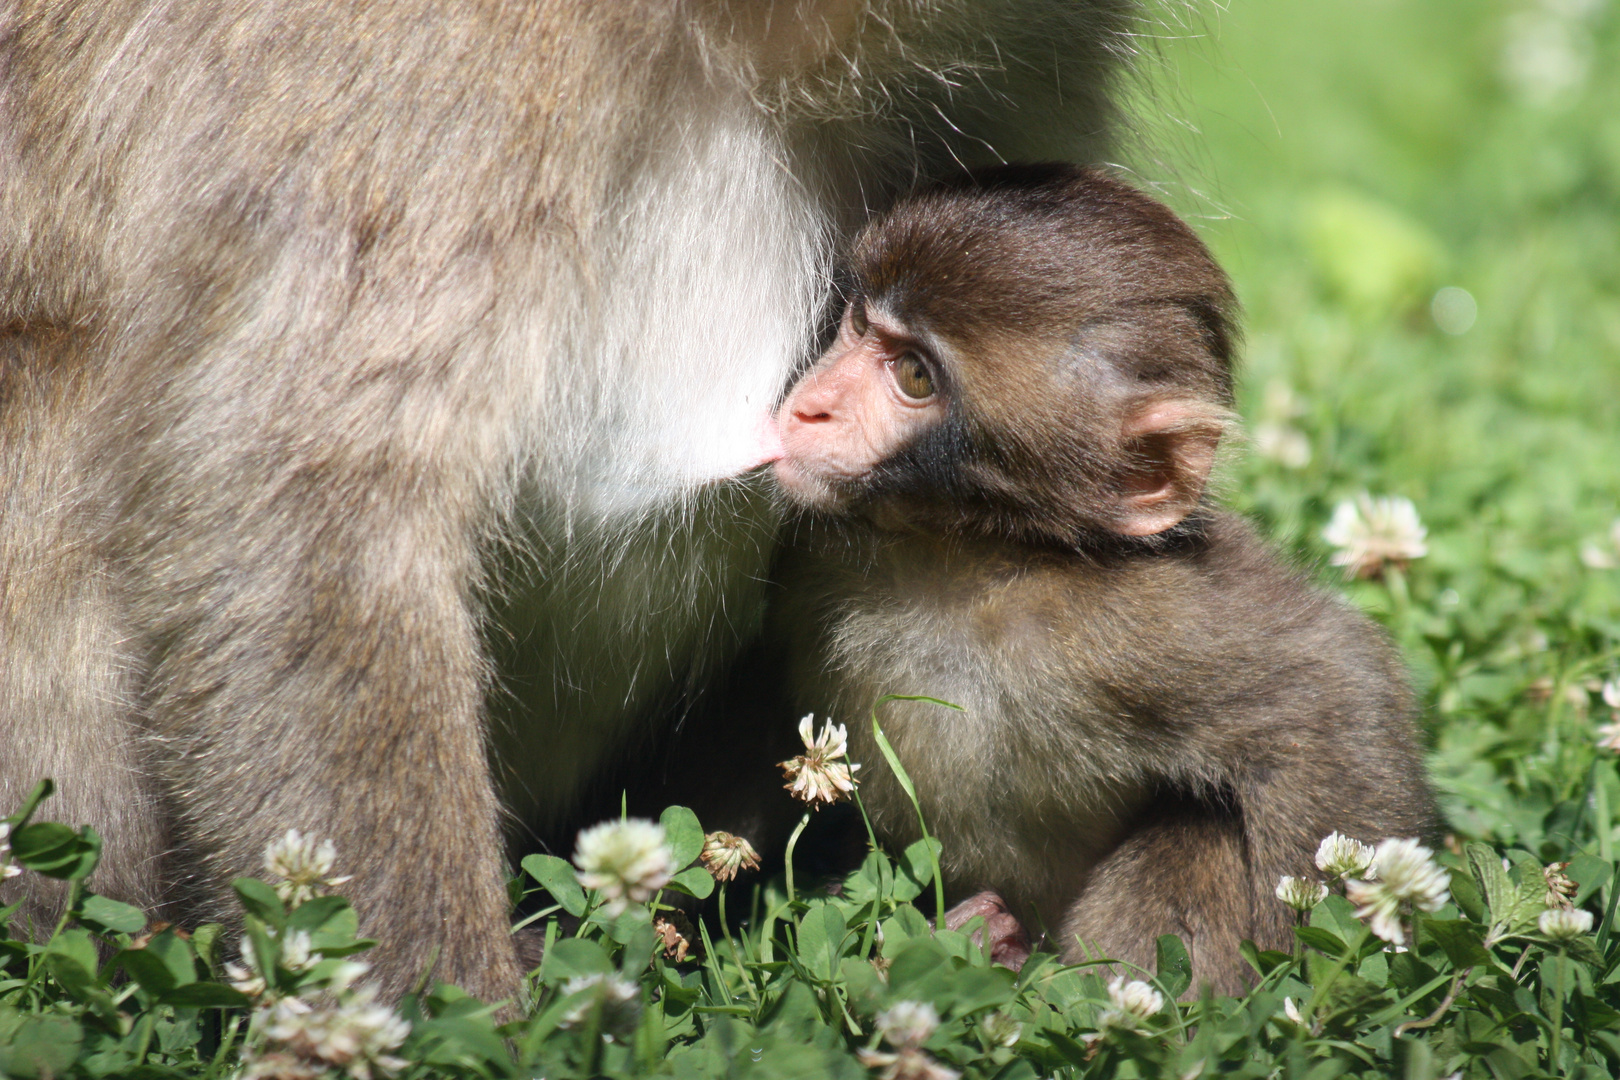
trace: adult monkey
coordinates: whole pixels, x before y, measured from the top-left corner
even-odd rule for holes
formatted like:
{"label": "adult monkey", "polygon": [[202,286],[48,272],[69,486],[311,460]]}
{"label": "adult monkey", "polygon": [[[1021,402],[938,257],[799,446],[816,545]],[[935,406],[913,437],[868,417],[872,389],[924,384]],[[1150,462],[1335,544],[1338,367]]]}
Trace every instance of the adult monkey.
{"label": "adult monkey", "polygon": [[[746,494],[711,483],[750,464],[754,429],[818,327],[830,250],[872,203],[915,181],[995,158],[1095,157],[1111,124],[1110,88],[1131,16],[1127,0],[640,0],[404,0],[335,6],[323,0],[5,0],[0,23],[0,805],[13,805],[40,774],[59,781],[58,817],[94,823],[109,839],[99,888],[186,920],[227,915],[229,878],[256,869],[266,840],[291,825],[335,840],[388,987],[403,988],[436,956],[435,974],[491,998],[514,991],[519,971],[505,928],[501,802],[530,826],[558,818],[637,726],[753,632],[772,521]],[[501,604],[502,627],[485,635],[490,555],[532,553],[533,582]],[[487,750],[488,638],[500,646],[517,699]],[[34,893],[30,914],[45,915],[57,897]]]}

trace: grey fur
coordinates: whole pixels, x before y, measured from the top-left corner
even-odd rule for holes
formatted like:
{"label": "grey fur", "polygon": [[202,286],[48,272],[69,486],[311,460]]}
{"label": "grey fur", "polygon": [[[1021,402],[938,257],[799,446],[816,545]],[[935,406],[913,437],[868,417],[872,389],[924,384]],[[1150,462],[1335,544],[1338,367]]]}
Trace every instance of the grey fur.
{"label": "grey fur", "polygon": [[[434,955],[436,974],[489,997],[514,993],[518,974],[505,928],[502,788],[527,825],[565,813],[580,784],[688,681],[698,681],[756,627],[772,510],[702,490],[745,463],[754,414],[771,403],[819,320],[831,251],[871,197],[993,154],[983,139],[1055,137],[1064,155],[1096,154],[1112,125],[1111,86],[1131,16],[1123,0],[999,3],[512,0],[476,4],[435,0],[3,0],[0,20],[0,807],[51,773],[62,790],[50,814],[100,828],[109,840],[97,887],[185,921],[230,915],[229,878],[258,870],[264,843],[291,825],[334,840],[388,987],[407,986]],[[7,889],[32,889],[27,916],[47,915],[56,898],[26,876]],[[490,766],[485,699],[508,707]],[[492,653],[508,661],[515,698],[499,689]]]}

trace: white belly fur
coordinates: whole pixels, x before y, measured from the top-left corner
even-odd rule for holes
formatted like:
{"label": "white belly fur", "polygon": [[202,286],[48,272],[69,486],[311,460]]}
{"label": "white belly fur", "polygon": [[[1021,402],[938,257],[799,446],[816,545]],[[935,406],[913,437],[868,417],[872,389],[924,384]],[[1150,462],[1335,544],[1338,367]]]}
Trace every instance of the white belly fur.
{"label": "white belly fur", "polygon": [[[816,201],[788,171],[779,138],[741,101],[731,119],[688,133],[660,167],[646,169],[615,226],[620,248],[582,288],[587,298],[566,353],[547,360],[568,370],[550,383],[540,417],[554,455],[537,463],[524,500],[521,548],[533,551],[530,573],[506,575],[521,585],[506,605],[492,643],[504,669],[495,704],[497,771],[519,818],[541,824],[576,802],[579,789],[634,732],[637,721],[686,681],[701,677],[757,630],[777,517],[756,486],[720,481],[751,461],[758,422],[773,405],[793,365],[812,344],[814,319],[826,289],[832,230]],[[581,371],[601,374],[581,387]],[[645,357],[659,357],[648,379]],[[542,353],[556,343],[533,342]]]}

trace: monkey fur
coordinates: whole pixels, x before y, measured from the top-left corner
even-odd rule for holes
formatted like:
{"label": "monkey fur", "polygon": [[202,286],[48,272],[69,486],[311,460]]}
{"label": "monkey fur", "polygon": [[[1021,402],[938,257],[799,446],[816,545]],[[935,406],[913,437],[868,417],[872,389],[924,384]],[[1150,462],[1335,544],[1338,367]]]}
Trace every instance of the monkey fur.
{"label": "monkey fur", "polygon": [[[231,877],[259,872],[266,843],[290,827],[334,841],[382,983],[392,993],[429,974],[495,999],[521,986],[506,912],[507,851],[566,821],[613,759],[658,753],[657,726],[757,631],[777,512],[756,488],[718,483],[755,462],[757,430],[820,323],[833,253],[867,212],[910,184],[1008,156],[1096,159],[1113,138],[1117,79],[1136,16],[1128,0],[364,0],[0,0],[0,806],[16,805],[41,775],[58,781],[53,816],[94,825],[108,840],[95,887],[176,922],[232,917]],[[4,886],[25,919],[50,926],[62,894],[29,874]]]}
{"label": "monkey fur", "polygon": [[1281,874],[1312,876],[1314,848],[1333,830],[1366,841],[1431,834],[1435,825],[1403,670],[1386,636],[1363,616],[1277,561],[1242,520],[1209,506],[1204,487],[1230,410],[1235,303],[1226,277],[1191,230],[1160,204],[1101,172],[1066,166],[1003,168],[905,201],[867,227],[853,246],[839,337],[781,405],[779,480],[803,515],[783,556],[773,634],[791,666],[794,709],[847,720],[864,803],[881,834],[900,844],[917,838],[915,811],[874,745],[866,715],[882,694],[930,695],[963,708],[897,701],[882,708],[882,727],[914,783],[953,894],[996,893],[1023,922],[1046,929],[1067,959],[1101,954],[1150,968],[1159,934],[1181,935],[1198,978],[1237,992],[1246,980],[1239,942],[1288,949],[1293,915],[1273,894]]}

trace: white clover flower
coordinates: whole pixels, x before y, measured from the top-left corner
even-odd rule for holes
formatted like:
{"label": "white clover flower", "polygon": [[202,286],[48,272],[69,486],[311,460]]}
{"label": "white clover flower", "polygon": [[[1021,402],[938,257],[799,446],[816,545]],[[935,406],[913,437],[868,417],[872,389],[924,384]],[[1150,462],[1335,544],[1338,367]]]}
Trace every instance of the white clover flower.
{"label": "white clover flower", "polygon": [[937,1030],[940,1020],[937,1011],[930,1003],[907,1000],[898,1002],[886,1010],[877,1014],[875,1021],[877,1029],[890,1044],[897,1047],[919,1047]]}
{"label": "white clover flower", "polygon": [[1316,853],[1315,862],[1318,869],[1334,878],[1369,877],[1374,855],[1373,849],[1369,846],[1335,831],[1321,841]]}
{"label": "white clover flower", "polygon": [[1596,741],[1599,748],[1620,753],[1620,717],[1613,722],[1599,726],[1596,730]]}
{"label": "white clover flower", "polygon": [[1593,915],[1586,910],[1567,908],[1551,908],[1540,915],[1538,922],[1539,929],[1542,935],[1554,941],[1564,942],[1590,933],[1594,922]]}
{"label": "white clover flower", "polygon": [[846,726],[826,722],[819,736],[813,736],[813,713],[802,718],[799,725],[799,732],[807,753],[779,764],[789,781],[784,787],[796,797],[816,809],[820,803],[831,804],[840,800],[854,790],[856,783],[853,775],[861,766],[843,760],[847,753]]}
{"label": "white clover flower", "polygon": [[1265,419],[1280,421],[1292,420],[1304,416],[1308,411],[1308,404],[1284,379],[1274,378],[1269,380],[1264,390],[1260,410],[1261,416]]}
{"label": "white clover flower", "polygon": [[12,862],[12,852],[9,840],[11,826],[9,822],[0,822],[0,881],[8,880],[21,874],[22,868]]}
{"label": "white clover flower", "polygon": [[1426,531],[1411,500],[1400,496],[1374,497],[1364,491],[1353,500],[1343,500],[1336,507],[1330,522],[1322,534],[1327,543],[1337,549],[1331,559],[1332,565],[1344,567],[1348,577],[1376,577],[1387,564],[1401,565],[1427,554]]}
{"label": "white clover flower", "polygon": [[350,880],[351,876],[329,877],[335,861],[335,847],[329,839],[318,842],[306,838],[296,829],[289,829],[285,836],[269,844],[265,852],[265,867],[268,872],[285,879],[275,886],[278,897],[290,907],[295,907],[322,894],[322,887],[336,887]]}
{"label": "white clover flower", "polygon": [[409,1024],[391,1009],[376,1002],[376,988],[369,986],[341,994],[323,992],[313,999],[295,996],[282,998],[269,1008],[262,1027],[267,1051],[291,1054],[302,1060],[340,1069],[355,1080],[371,1080],[375,1071],[390,1073],[405,1067],[408,1063],[387,1053],[401,1046],[410,1031]]}
{"label": "white clover flower", "polygon": [[876,1080],[960,1080],[960,1072],[944,1066],[922,1050],[910,1046],[895,1052],[883,1052],[863,1048],[856,1051],[857,1057],[863,1066],[879,1070]]}
{"label": "white clover flower", "polygon": [[264,1011],[263,1020],[266,1033],[273,1040],[285,1042],[300,1036],[303,1030],[302,1018],[314,1013],[315,1007],[313,1003],[295,994],[279,1001]]}
{"label": "white clover flower", "polygon": [[1145,1021],[1163,1010],[1165,1003],[1163,995],[1147,982],[1116,977],[1109,985],[1110,1007],[1102,1011],[1098,1019],[1099,1026],[1138,1030]]}
{"label": "white clover flower", "polygon": [[1580,89],[1589,79],[1596,50],[1593,35],[1580,19],[1567,17],[1556,5],[1533,5],[1508,16],[1500,62],[1500,73],[1506,84],[1529,104],[1544,108],[1554,105]]}
{"label": "white clover flower", "polygon": [[735,879],[741,870],[757,870],[760,864],[758,853],[746,839],[724,831],[707,833],[699,858],[701,863],[717,881],[728,882]]}
{"label": "white clover flower", "polygon": [[667,844],[663,826],[644,819],[608,821],[579,832],[573,861],[578,870],[577,877],[582,886],[599,891],[605,901],[604,909],[609,915],[621,912],[631,903],[644,904],[667,884],[675,870],[673,854]]}
{"label": "white clover flower", "polygon": [[267,982],[259,968],[251,937],[243,936],[240,941],[239,948],[242,963],[226,962],[224,968],[228,980],[234,989],[250,997],[258,997],[267,990]]}
{"label": "white clover flower", "polygon": [[303,973],[312,969],[319,961],[321,957],[312,954],[312,941],[309,933],[301,930],[294,930],[287,934],[281,945],[280,966],[293,973]]}
{"label": "white clover flower", "polygon": [[1612,710],[1610,723],[1599,726],[1597,730],[1597,743],[1600,748],[1620,752],[1620,675],[1604,680],[1600,687],[1602,701]]}
{"label": "white clover flower", "polygon": [[1310,442],[1304,433],[1288,424],[1266,421],[1257,424],[1253,430],[1253,445],[1259,455],[1291,469],[1303,468],[1310,463],[1312,455]]}
{"label": "white clover flower", "polygon": [[1278,899],[1288,906],[1302,913],[1310,911],[1328,895],[1328,890],[1325,884],[1307,879],[1284,875],[1280,879],[1275,891]]}
{"label": "white clover flower", "polygon": [[1444,904],[1449,895],[1449,874],[1434,861],[1432,851],[1415,840],[1391,839],[1382,842],[1375,851],[1374,862],[1379,879],[1372,881],[1351,880],[1346,883],[1346,896],[1358,906],[1356,917],[1367,919],[1373,935],[1396,945],[1405,945],[1405,934],[1400,918],[1402,905],[1406,904],[1417,910],[1434,911]]}
{"label": "white clover flower", "polygon": [[[338,1010],[337,1037],[329,1039],[326,1059],[345,1066],[350,1075],[360,1080],[369,1080],[370,1069],[356,1064],[373,1064],[390,1073],[406,1066],[406,1061],[386,1054],[404,1043],[410,1032],[410,1025],[393,1010],[374,1002],[375,988],[366,987],[356,992],[355,997]],[[340,1055],[348,1051],[353,1055],[346,1063]]]}
{"label": "white clover flower", "polygon": [[361,977],[369,971],[370,965],[362,961],[344,960],[339,962],[325,980],[328,989],[334,993],[341,993],[347,990]]}
{"label": "white clover flower", "polygon": [[627,1037],[635,1031],[641,1015],[641,994],[638,984],[615,974],[593,973],[568,979],[561,988],[564,996],[581,995],[580,999],[565,1012],[559,1023],[563,1028],[576,1029],[584,1025],[594,1009],[600,1009],[599,1032],[603,1039],[609,1042]]}
{"label": "white clover flower", "polygon": [[1391,892],[1421,910],[1434,911],[1443,905],[1449,897],[1450,874],[1434,861],[1433,851],[1414,839],[1388,839],[1380,843],[1375,852],[1373,865],[1379,878]]}
{"label": "white clover flower", "polygon": [[981,1021],[979,1026],[986,1042],[991,1046],[1011,1048],[1020,1041],[1023,1029],[1022,1024],[1007,1013],[997,1010],[985,1016]]}
{"label": "white clover flower", "polygon": [[236,1080],[319,1080],[327,1075],[327,1069],[324,1064],[305,1060],[291,1053],[279,1051],[261,1052],[247,1050],[242,1054],[243,1069],[236,1074]]}
{"label": "white clover flower", "polygon": [[1261,403],[1257,422],[1254,426],[1254,444],[1258,453],[1291,468],[1299,468],[1309,463],[1311,453],[1309,441],[1303,433],[1293,426],[1293,421],[1306,414],[1308,410],[1305,403],[1286,382],[1280,379],[1272,379],[1266,386]]}
{"label": "white clover flower", "polygon": [[1350,902],[1357,905],[1356,916],[1368,919],[1371,932],[1384,941],[1403,945],[1405,937],[1399,918],[1399,902],[1380,887],[1378,882],[1351,880],[1346,883],[1346,895]]}
{"label": "white clover flower", "polygon": [[[365,1080],[405,1068],[409,1063],[391,1054],[408,1037],[411,1026],[392,1009],[378,1002],[376,986],[351,988],[350,982],[368,969],[363,963],[340,962],[324,987],[306,987],[295,994],[278,997],[263,994],[261,978],[258,1005],[253,1012],[238,1080],[298,1080],[304,1076],[330,1078],[335,1072],[355,1080]],[[317,959],[307,934],[295,930],[282,942],[282,967],[311,969]],[[260,966],[249,939],[242,940],[243,959],[248,966],[226,965],[234,980],[249,975]],[[238,989],[249,990],[237,980]]]}
{"label": "white clover flower", "polygon": [[264,977],[245,967],[231,962],[225,962],[224,969],[228,980],[233,989],[251,998],[256,998],[264,994],[267,988],[267,983]]}
{"label": "white clover flower", "polygon": [[1580,546],[1579,553],[1579,558],[1582,564],[1591,570],[1612,570],[1620,568],[1620,559],[1615,552],[1604,546],[1588,540]]}

